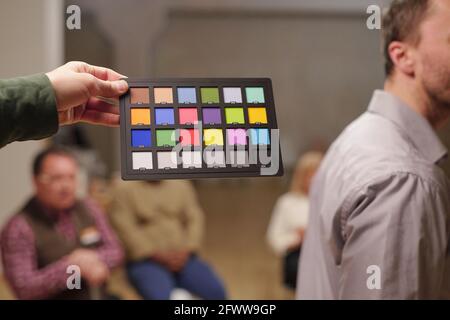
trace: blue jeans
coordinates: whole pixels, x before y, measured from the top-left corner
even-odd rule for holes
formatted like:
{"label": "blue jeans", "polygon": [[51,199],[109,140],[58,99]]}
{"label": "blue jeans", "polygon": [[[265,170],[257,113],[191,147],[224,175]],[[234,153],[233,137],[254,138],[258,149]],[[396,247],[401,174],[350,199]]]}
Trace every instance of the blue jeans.
{"label": "blue jeans", "polygon": [[224,286],[219,278],[209,266],[195,255],[191,255],[182,270],[176,273],[170,271],[160,264],[150,259],[142,261],[129,263],[127,267],[128,278],[143,298],[149,300],[168,300],[173,289],[176,288],[182,288],[203,299],[212,300],[221,300],[226,299],[226,294]]}

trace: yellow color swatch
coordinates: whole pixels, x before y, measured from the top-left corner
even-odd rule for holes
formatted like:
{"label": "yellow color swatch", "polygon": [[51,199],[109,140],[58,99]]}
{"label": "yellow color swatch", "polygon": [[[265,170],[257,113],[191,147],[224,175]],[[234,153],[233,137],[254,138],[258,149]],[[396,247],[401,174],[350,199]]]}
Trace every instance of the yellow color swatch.
{"label": "yellow color swatch", "polygon": [[144,108],[132,108],[131,111],[131,124],[134,125],[150,125],[150,109]]}
{"label": "yellow color swatch", "polygon": [[266,124],[268,123],[267,118],[266,108],[248,108],[249,122],[251,124],[256,124],[260,123],[262,124]]}
{"label": "yellow color swatch", "polygon": [[223,139],[222,129],[205,129],[204,132],[204,138],[205,144],[206,146],[213,145],[222,145],[224,144]]}

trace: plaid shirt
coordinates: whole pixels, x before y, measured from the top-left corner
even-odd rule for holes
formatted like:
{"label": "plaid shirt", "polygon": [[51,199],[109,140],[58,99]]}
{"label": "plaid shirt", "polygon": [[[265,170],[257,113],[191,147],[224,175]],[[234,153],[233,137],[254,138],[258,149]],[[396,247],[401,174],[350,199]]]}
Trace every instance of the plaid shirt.
{"label": "plaid shirt", "polygon": [[[7,224],[3,230],[1,236],[1,247],[4,270],[6,277],[19,299],[46,299],[66,289],[66,282],[68,275],[65,271],[69,265],[66,257],[39,269],[38,265],[34,234],[31,228],[24,217],[15,215]],[[123,251],[116,236],[109,226],[105,215],[99,207],[91,200],[86,200],[85,203],[87,210],[92,216],[102,239],[102,245],[95,249],[101,259],[110,269],[119,265],[122,261],[124,256]],[[69,211],[58,213],[55,225],[56,230],[69,240],[74,240],[76,236],[76,230]]]}

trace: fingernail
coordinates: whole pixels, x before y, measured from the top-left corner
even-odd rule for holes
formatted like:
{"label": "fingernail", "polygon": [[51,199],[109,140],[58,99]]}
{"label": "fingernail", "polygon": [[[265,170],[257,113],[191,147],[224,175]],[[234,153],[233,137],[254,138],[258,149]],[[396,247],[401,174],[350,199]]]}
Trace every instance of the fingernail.
{"label": "fingernail", "polygon": [[128,90],[128,84],[127,82],[123,80],[120,80],[116,82],[116,88],[117,88],[119,92],[124,92]]}

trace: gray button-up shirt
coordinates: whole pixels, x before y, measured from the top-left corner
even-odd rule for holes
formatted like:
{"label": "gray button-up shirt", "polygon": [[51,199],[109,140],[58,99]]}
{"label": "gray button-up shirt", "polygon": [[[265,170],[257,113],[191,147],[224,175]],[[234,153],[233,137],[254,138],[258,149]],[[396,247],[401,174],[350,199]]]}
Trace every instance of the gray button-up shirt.
{"label": "gray button-up shirt", "polygon": [[449,233],[450,195],[449,183],[445,174],[437,164],[447,156],[447,151],[426,119],[411,109],[395,96],[383,91],[376,91],[367,111],[347,127],[330,148],[313,182],[310,201],[310,221],[300,260],[297,298],[304,299],[420,299],[448,298],[450,290],[450,264]]}

